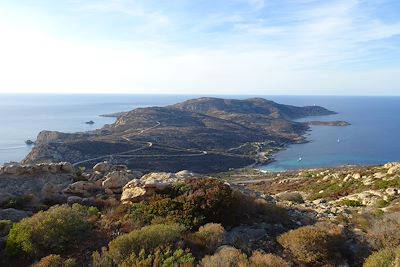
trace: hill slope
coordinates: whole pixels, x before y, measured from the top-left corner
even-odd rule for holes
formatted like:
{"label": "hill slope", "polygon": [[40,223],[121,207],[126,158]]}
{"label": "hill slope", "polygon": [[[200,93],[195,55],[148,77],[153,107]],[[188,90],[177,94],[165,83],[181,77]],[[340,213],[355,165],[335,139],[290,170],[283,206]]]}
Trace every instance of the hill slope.
{"label": "hill slope", "polygon": [[257,162],[264,162],[270,160],[270,155],[287,144],[302,141],[304,132],[309,128],[307,124],[293,121],[293,119],[308,116],[335,114],[333,112],[319,106],[303,107],[298,107],[280,104],[260,98],[240,100],[213,98],[198,98],[165,107],[156,107],[140,108],[120,114],[115,123],[91,132],[71,134],[44,131],[39,134],[36,146],[22,163],[31,163],[55,161],[68,161],[79,165],[90,166],[101,160],[107,160],[117,164],[125,164],[133,168],[139,168],[144,171],[152,170],[165,171],[176,171],[183,168],[199,172],[215,172],[248,165]]}

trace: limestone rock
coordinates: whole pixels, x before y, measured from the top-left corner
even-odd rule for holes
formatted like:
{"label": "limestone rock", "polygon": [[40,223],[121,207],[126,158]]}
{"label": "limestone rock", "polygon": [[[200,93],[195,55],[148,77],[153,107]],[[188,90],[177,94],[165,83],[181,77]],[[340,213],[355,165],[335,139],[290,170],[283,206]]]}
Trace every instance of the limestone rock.
{"label": "limestone rock", "polygon": [[134,174],[128,173],[124,171],[113,171],[103,178],[105,178],[105,179],[102,183],[102,187],[105,188],[111,188],[109,189],[116,188],[121,188],[125,186],[129,181],[135,178],[137,178]]}
{"label": "limestone rock", "polygon": [[90,193],[90,191],[97,190],[99,189],[97,185],[95,183],[86,181],[79,181],[69,185],[66,189],[63,190],[64,193],[71,194],[75,194],[84,195]]}
{"label": "limestone rock", "polygon": [[152,196],[158,192],[161,192],[171,187],[175,182],[183,181],[187,178],[192,177],[192,173],[186,172],[182,172],[178,175],[174,173],[159,172],[157,173],[150,173],[143,176],[139,179],[134,179],[128,183],[123,187],[123,191],[121,197],[121,202],[137,202],[142,200],[148,197]]}
{"label": "limestone rock", "polygon": [[101,162],[96,164],[93,168],[93,171],[96,171],[101,173],[105,173],[109,171],[111,167],[111,166],[108,162],[104,161],[106,162]]}

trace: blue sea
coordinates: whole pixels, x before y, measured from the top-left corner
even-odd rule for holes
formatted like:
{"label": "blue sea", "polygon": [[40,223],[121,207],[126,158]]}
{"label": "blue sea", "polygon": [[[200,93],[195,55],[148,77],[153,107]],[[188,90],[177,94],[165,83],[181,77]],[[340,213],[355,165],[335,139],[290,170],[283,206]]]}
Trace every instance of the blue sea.
{"label": "blue sea", "polygon": [[[280,103],[303,106],[308,105],[320,105],[337,112],[337,115],[301,119],[302,121],[311,120],[344,120],[350,122],[351,126],[345,127],[313,126],[307,136],[308,143],[288,146],[286,150],[280,152],[275,155],[276,161],[260,168],[269,171],[279,171],[306,168],[334,166],[352,164],[371,165],[394,161],[400,161],[400,97],[363,97],[319,96],[262,96]],[[55,95],[0,94],[0,162],[21,161],[32,148],[25,144],[25,140],[30,139],[34,140],[41,130],[55,130],[65,132],[89,131],[114,122],[114,118],[101,117],[98,115],[131,110],[138,107],[155,106],[164,106],[199,96],[187,95]],[[251,96],[220,96],[218,97],[243,99]],[[92,119],[96,124],[90,125],[83,123]]]}

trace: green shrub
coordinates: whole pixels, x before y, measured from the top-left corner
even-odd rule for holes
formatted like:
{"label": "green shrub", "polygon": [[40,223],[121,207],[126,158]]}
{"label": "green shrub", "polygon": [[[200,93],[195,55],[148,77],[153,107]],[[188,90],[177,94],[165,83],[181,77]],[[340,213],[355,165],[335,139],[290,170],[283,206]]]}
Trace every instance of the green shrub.
{"label": "green shrub", "polygon": [[245,195],[240,192],[232,190],[229,185],[215,179],[193,179],[185,182],[185,184],[176,184],[173,189],[163,195],[158,195],[151,199],[140,203],[131,204],[129,215],[133,220],[143,225],[148,225],[155,221],[167,223],[176,222],[184,225],[191,230],[195,230],[200,226],[210,222],[221,223],[224,227],[236,225],[249,219],[254,220],[262,216],[264,220],[270,222],[274,221],[279,222],[283,221],[287,218],[286,210],[275,205],[265,203]]}
{"label": "green shrub", "polygon": [[181,226],[176,224],[161,224],[148,226],[142,228],[120,236],[113,240],[108,245],[108,249],[103,249],[102,254],[95,252],[93,255],[93,261],[95,266],[116,266],[129,258],[133,253],[135,257],[143,250],[146,254],[146,257],[151,254],[157,249],[174,245],[180,238],[185,229]]}
{"label": "green shrub", "polygon": [[195,259],[191,253],[187,251],[181,250],[183,249],[178,249],[174,251],[168,248],[165,250],[156,249],[154,253],[146,255],[143,249],[137,256],[134,252],[118,266],[122,267],[190,267],[194,266]]}
{"label": "green shrub", "polygon": [[17,196],[10,199],[6,202],[1,204],[5,208],[12,208],[22,210],[26,208],[32,201],[33,198],[32,195],[24,195],[20,196]]}
{"label": "green shrub", "polygon": [[383,249],[373,253],[367,258],[363,265],[363,267],[389,267],[400,266],[398,265],[394,265],[400,263],[400,249],[398,248],[396,249]]}
{"label": "green shrub", "polygon": [[304,203],[304,200],[301,194],[297,192],[285,192],[277,195],[278,200],[281,201],[288,201],[296,203]]}
{"label": "green shrub", "polygon": [[72,258],[71,258],[64,260],[60,255],[56,255],[52,254],[45,257],[44,257],[38,262],[31,267],[72,267],[77,266],[76,260]]}
{"label": "green shrub", "polygon": [[195,229],[208,222],[221,222],[228,223],[232,221],[231,217],[228,211],[232,200],[232,191],[229,186],[215,179],[192,179],[183,184],[178,184],[166,195],[158,196],[146,202],[138,203],[132,205],[130,212],[132,218],[146,224],[150,224],[153,220],[161,218],[167,222],[176,222],[182,224],[191,229]]}
{"label": "green shrub", "polygon": [[342,205],[350,207],[360,207],[364,206],[361,202],[361,201],[356,200],[344,199],[340,201],[339,204]]}
{"label": "green shrub", "polygon": [[251,267],[288,267],[290,266],[288,262],[287,262],[282,258],[278,256],[271,254],[265,254],[258,251],[255,251],[249,259],[249,263]]}
{"label": "green shrub", "polygon": [[222,226],[221,224],[210,223],[200,227],[198,231],[194,233],[191,237],[191,241],[196,245],[198,249],[204,250],[207,253],[213,253],[217,247],[218,248],[223,242],[225,237],[225,230]]}
{"label": "green shrub", "polygon": [[45,255],[49,253],[60,253],[72,245],[87,237],[88,237],[91,228],[87,218],[87,209],[80,205],[75,204],[71,207],[65,205],[59,206],[55,206],[46,211],[42,211],[35,214],[31,217],[23,219],[21,222],[13,225],[8,236],[6,244],[6,250],[9,255],[14,256],[20,255],[33,256],[38,256]]}
{"label": "green shrub", "polygon": [[334,227],[328,230],[315,226],[305,226],[288,232],[278,237],[277,242],[298,261],[305,264],[325,264],[335,262],[337,255],[334,254],[343,248],[343,240],[341,236],[340,230]]}

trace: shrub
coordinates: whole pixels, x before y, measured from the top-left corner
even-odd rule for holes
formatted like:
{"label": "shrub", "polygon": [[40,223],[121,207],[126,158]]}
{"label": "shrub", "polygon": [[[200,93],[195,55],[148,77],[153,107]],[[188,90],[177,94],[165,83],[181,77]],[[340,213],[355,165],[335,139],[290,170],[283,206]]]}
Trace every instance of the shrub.
{"label": "shrub", "polygon": [[14,256],[20,255],[33,256],[38,256],[45,255],[49,253],[60,253],[77,242],[87,237],[91,228],[87,220],[87,209],[80,205],[75,204],[71,207],[65,205],[52,207],[47,211],[42,211],[35,214],[31,217],[23,219],[21,222],[13,225],[8,236],[6,244],[6,250],[9,255]]}
{"label": "shrub", "polygon": [[166,195],[155,197],[147,202],[137,203],[132,205],[130,212],[132,218],[145,224],[149,224],[156,219],[162,218],[167,222],[174,222],[182,224],[191,229],[195,229],[200,226],[208,222],[215,222],[228,223],[232,221],[229,211],[230,204],[232,199],[231,194],[232,192],[229,186],[215,179],[192,179],[183,184],[178,184]]}
{"label": "shrub", "polygon": [[297,260],[302,263],[307,264],[322,264],[334,262],[336,256],[333,252],[338,252],[343,246],[343,241],[337,228],[333,228],[329,231],[317,226],[305,226],[288,232],[278,237],[279,244]]}
{"label": "shrub", "polygon": [[179,249],[174,251],[167,248],[166,250],[162,250],[158,249],[152,254],[146,255],[144,249],[137,255],[133,253],[118,266],[122,267],[142,267],[146,266],[151,267],[190,267],[194,266],[195,259],[190,252]]}
{"label": "shrub", "polygon": [[251,267],[288,267],[290,266],[288,262],[287,262],[282,258],[278,256],[271,254],[265,254],[258,251],[257,251],[253,253],[254,254],[250,257],[249,262]]}
{"label": "shrub", "polygon": [[0,236],[7,236],[13,223],[11,222],[13,221],[7,220],[0,220]]}
{"label": "shrub", "polygon": [[395,265],[395,263],[398,264],[400,263],[400,248],[396,248],[398,249],[383,249],[372,254],[367,258],[363,265],[363,267],[389,267],[398,266],[400,265]]}
{"label": "shrub", "polygon": [[304,203],[304,200],[301,194],[297,192],[285,192],[278,194],[277,197],[279,201],[289,201],[295,203]]}
{"label": "shrub", "polygon": [[237,191],[233,191],[228,185],[215,179],[194,179],[186,181],[184,184],[176,184],[170,191],[163,195],[158,195],[151,199],[140,203],[131,204],[129,215],[133,220],[144,225],[148,225],[155,221],[162,222],[173,222],[182,224],[191,230],[195,230],[200,226],[210,222],[221,223],[224,227],[235,225],[249,219],[254,220],[262,216],[264,220],[269,222],[276,221],[285,221],[286,210],[275,205],[264,203]]}
{"label": "shrub", "polygon": [[201,262],[203,267],[250,267],[247,259],[246,255],[239,250],[235,248],[231,247],[224,247],[213,255],[204,257]]}
{"label": "shrub", "polygon": [[400,246],[400,212],[393,213],[385,214],[380,218],[373,220],[371,228],[368,230],[368,234],[371,238],[373,245],[377,248],[381,248],[388,247],[392,248],[395,247]]}
{"label": "shrub", "polygon": [[182,226],[175,224],[161,224],[148,226],[142,228],[120,236],[113,240],[108,245],[108,250],[104,248],[101,255],[96,251],[93,255],[94,266],[114,266],[121,263],[126,260],[133,254],[137,256],[142,250],[146,252],[146,256],[152,254],[157,248],[171,246],[175,244],[179,239],[184,230]]}
{"label": "shrub", "polygon": [[342,205],[350,207],[360,207],[364,206],[361,202],[361,201],[356,200],[344,199],[340,201],[339,204]]}
{"label": "shrub", "polygon": [[76,260],[72,258],[71,258],[64,260],[60,255],[56,255],[52,254],[45,257],[44,257],[38,262],[31,267],[73,267],[77,265]]}
{"label": "shrub", "polygon": [[221,224],[210,223],[200,227],[198,231],[194,233],[191,237],[191,241],[200,249],[205,251],[207,253],[212,253],[223,243],[225,235],[225,230],[222,226]]}
{"label": "shrub", "polygon": [[24,195],[20,196],[17,196],[10,199],[6,202],[1,204],[5,208],[12,208],[22,210],[26,208],[32,202],[33,196],[31,195]]}

